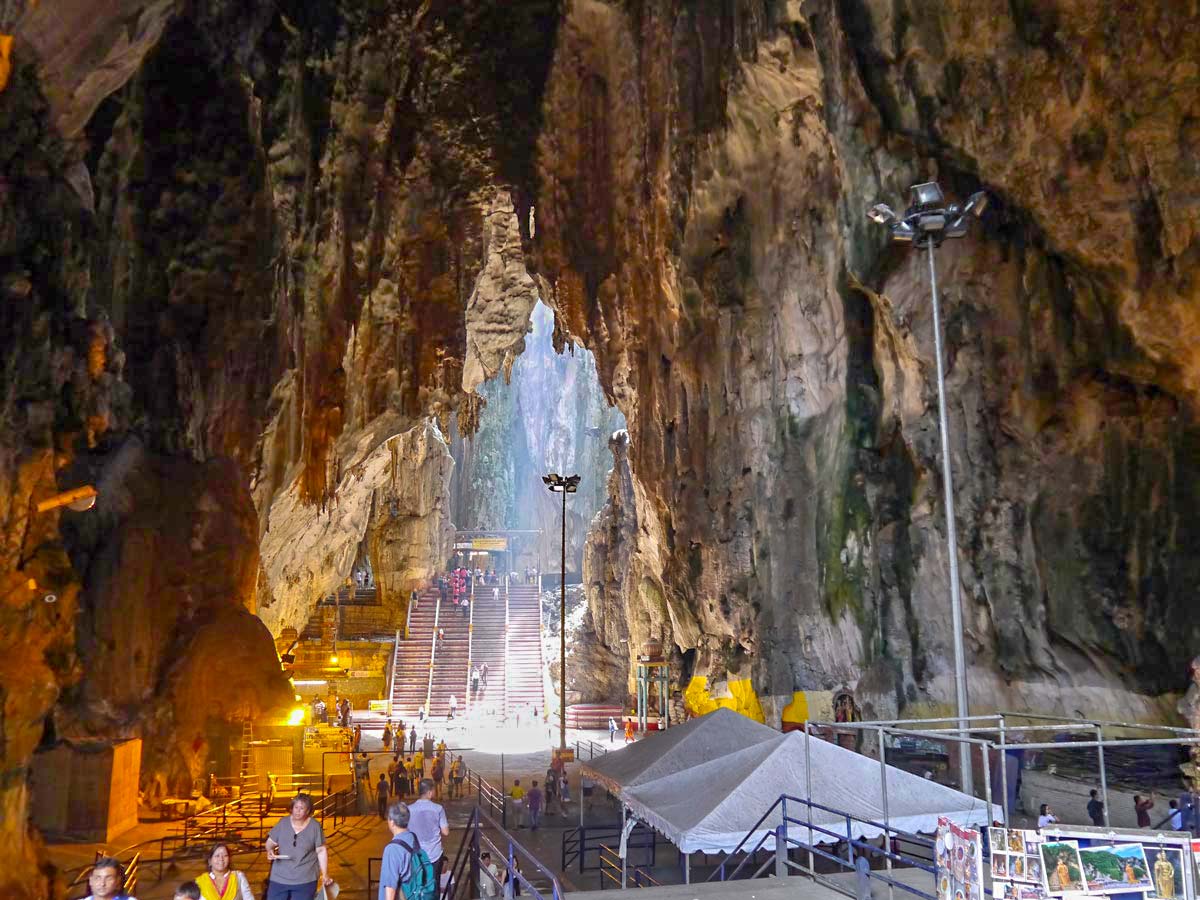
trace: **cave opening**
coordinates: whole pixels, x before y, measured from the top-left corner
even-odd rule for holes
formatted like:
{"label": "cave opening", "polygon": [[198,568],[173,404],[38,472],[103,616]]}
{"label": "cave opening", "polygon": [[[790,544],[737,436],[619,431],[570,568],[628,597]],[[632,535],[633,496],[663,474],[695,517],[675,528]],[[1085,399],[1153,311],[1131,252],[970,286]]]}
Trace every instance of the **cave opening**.
{"label": "cave opening", "polygon": [[[534,307],[522,352],[516,357],[507,376],[500,375],[482,384],[478,392],[485,402],[474,435],[463,435],[456,416],[451,418],[451,454],[455,463],[451,481],[451,519],[459,531],[508,533],[505,553],[493,552],[494,564],[523,575],[528,568],[539,571],[545,589],[558,585],[561,565],[561,495],[551,493],[541,479],[549,472],[581,475],[578,491],[566,501],[566,581],[577,586],[582,580],[584,551],[593,518],[605,503],[612,456],[608,443],[613,434],[626,428],[623,414],[606,400],[592,352],[576,345],[559,352],[554,347],[554,313],[540,301]],[[464,558],[470,541],[459,541]]]}

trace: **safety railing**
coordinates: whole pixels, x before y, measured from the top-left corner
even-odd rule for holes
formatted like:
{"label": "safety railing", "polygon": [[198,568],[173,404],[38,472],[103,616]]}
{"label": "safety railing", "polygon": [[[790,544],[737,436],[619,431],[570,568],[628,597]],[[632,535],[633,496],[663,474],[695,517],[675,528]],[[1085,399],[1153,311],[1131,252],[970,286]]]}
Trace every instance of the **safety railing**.
{"label": "safety railing", "polygon": [[[450,876],[440,894],[440,900],[462,900],[480,895],[480,883],[489,882],[495,886],[495,896],[506,895],[505,883],[511,880],[521,889],[515,893],[527,895],[535,900],[563,900],[564,893],[558,878],[498,823],[476,806],[464,829],[464,835],[448,871]],[[382,857],[373,857],[368,860],[367,897],[377,895]],[[499,873],[499,878],[480,865],[480,857],[485,852],[489,853]],[[530,875],[549,886],[540,889]]]}
{"label": "safety railing", "polygon": [[605,756],[608,752],[608,748],[604,745],[589,739],[578,738],[573,743],[575,751],[576,760],[583,760],[586,752],[586,759],[590,761],[598,756]]}
{"label": "safety railing", "polygon": [[618,851],[608,845],[602,844],[599,848],[599,864],[601,889],[605,889],[610,884],[618,888],[623,886],[621,881],[622,867],[622,860]]}
{"label": "safety railing", "polygon": [[488,781],[480,774],[464,764],[465,772],[464,778],[467,790],[475,794],[477,803],[488,815],[500,821],[503,826],[507,828],[507,819],[506,796],[502,790]]}
{"label": "safety railing", "polygon": [[432,716],[431,706],[432,688],[438,643],[440,620],[441,600],[440,595],[436,602],[430,655],[427,690],[424,706],[427,718]]}
{"label": "safety railing", "polygon": [[[619,842],[622,829],[620,825],[600,825],[596,826],[581,826],[564,831],[561,846],[560,870],[566,872],[574,865],[580,873],[602,868],[602,848]],[[657,862],[657,832],[639,823],[626,838],[627,859],[633,855],[634,851],[645,850],[644,864],[652,868]],[[591,861],[589,854],[595,854],[595,862]]]}
{"label": "safety railing", "polygon": [[[868,870],[868,877],[882,882],[890,889],[899,889],[925,900],[933,900],[933,893],[905,883],[891,876],[891,865],[898,864],[935,874],[935,867],[929,860],[896,851],[896,844],[901,841],[934,854],[934,843],[930,839],[805,799],[782,794],[749,830],[746,836],[714,871],[708,880],[726,881],[742,877],[757,878],[772,866],[776,875],[785,875],[792,871],[803,873],[838,892],[853,895],[852,891],[816,871],[815,858],[820,858],[850,871],[855,871],[856,851],[882,857],[887,865],[887,871]],[[885,837],[883,849],[853,837],[855,823],[881,831]],[[814,810],[831,814],[844,821],[845,830],[837,830],[812,822]],[[746,867],[752,865],[758,851],[765,848],[769,841],[774,851],[766,862],[751,870]],[[789,849],[807,851],[808,867],[789,858]],[[760,828],[778,810],[780,823],[758,835]],[[840,856],[822,846],[845,842],[846,857]],[[807,809],[807,820],[788,814],[789,804],[795,809]],[[729,862],[740,853],[744,857],[732,871],[728,871]],[[792,836],[793,832],[808,836],[807,842]],[[740,875],[746,868],[748,875]]]}

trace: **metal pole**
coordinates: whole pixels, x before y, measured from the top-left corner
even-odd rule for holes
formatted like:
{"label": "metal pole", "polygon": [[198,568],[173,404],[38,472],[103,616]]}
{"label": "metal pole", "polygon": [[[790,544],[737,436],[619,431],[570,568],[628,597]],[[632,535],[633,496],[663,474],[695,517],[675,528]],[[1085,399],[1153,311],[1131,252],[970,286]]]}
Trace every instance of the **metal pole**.
{"label": "metal pole", "polygon": [[811,826],[812,815],[811,794],[811,775],[812,771],[810,743],[811,739],[809,722],[805,722],[805,761],[806,789],[807,821],[809,825],[808,832],[808,849],[809,875],[814,874],[813,830]]}
{"label": "metal pole", "polygon": [[[955,674],[956,702],[960,735],[967,734],[969,710],[967,690],[961,602],[959,579],[953,485],[946,401],[941,327],[933,240],[927,241],[934,329],[940,434],[941,442],[947,546],[948,550]],[[959,752],[963,792],[973,796],[973,774],[971,770],[971,754],[969,745],[960,744]]]}
{"label": "metal pole", "polygon": [[888,873],[888,894],[889,898],[893,897],[891,846],[890,823],[887,784],[887,773],[885,739],[885,730],[881,726],[878,733],[881,780],[882,808],[884,820],[884,849],[885,867]]}
{"label": "metal pole", "polygon": [[566,645],[565,639],[566,623],[565,566],[566,560],[566,508],[567,490],[565,485],[563,491],[562,528],[562,548],[560,618],[560,750],[566,750],[566,669],[565,665]]}
{"label": "metal pole", "polygon": [[985,803],[987,804],[987,819],[989,826],[994,822],[991,783],[990,754],[991,748],[990,744],[981,745],[983,767]]}
{"label": "metal pole", "polygon": [[628,844],[628,836],[624,835],[627,817],[627,810],[622,802],[622,835],[626,840],[626,849],[621,858],[621,889],[627,889],[627,861],[629,849]]}
{"label": "metal pole", "polygon": [[1000,723],[999,732],[1000,766],[1000,781],[1002,796],[1003,823],[1005,828],[1009,828],[1009,804],[1007,768],[1007,756],[1005,723],[1003,718]]}
{"label": "metal pole", "polygon": [[1101,797],[1103,805],[1103,820],[1106,827],[1110,825],[1109,816],[1109,799],[1107,790],[1106,763],[1105,759],[1102,726],[1097,723],[1096,728],[1098,762],[1100,775]]}

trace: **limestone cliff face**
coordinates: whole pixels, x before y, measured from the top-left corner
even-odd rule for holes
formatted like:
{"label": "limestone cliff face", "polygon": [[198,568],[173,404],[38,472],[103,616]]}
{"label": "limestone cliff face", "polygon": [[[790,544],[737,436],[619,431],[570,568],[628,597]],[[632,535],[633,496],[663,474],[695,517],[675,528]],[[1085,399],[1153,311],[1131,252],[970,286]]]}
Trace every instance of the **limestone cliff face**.
{"label": "limestone cliff face", "polygon": [[[999,203],[974,239],[942,250],[960,536],[973,696],[983,704],[1163,716],[1153,696],[1179,687],[1200,622],[1183,601],[1195,567],[1191,520],[1197,457],[1193,352],[1181,336],[1196,334],[1191,213],[1182,211],[1197,85],[1186,67],[1189,13],[1147,8],[1134,16],[999,5],[912,18],[896,4],[728,4],[720,17],[666,4],[629,11],[614,3],[575,3],[562,26],[547,92],[537,239],[539,274],[569,333],[591,346],[630,426],[629,476],[599,524],[588,580],[598,634],[614,652],[624,623],[633,642],[656,637],[677,648],[681,675],[749,675],[762,695],[849,686],[876,714],[945,702],[951,695],[947,594],[925,262],[886,247],[863,213],[876,198],[896,202],[910,183],[935,175],[954,193],[987,187]],[[1098,44],[1119,31],[1132,54],[1167,77],[1115,76]],[[986,48],[968,38],[984,22]]]}

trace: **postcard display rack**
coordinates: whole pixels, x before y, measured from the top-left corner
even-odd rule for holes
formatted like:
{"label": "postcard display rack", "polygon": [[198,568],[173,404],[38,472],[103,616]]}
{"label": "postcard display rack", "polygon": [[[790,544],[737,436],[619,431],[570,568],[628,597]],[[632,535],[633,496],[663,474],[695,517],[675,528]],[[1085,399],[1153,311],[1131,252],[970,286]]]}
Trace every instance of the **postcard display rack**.
{"label": "postcard display rack", "polygon": [[1052,898],[1075,900],[1109,895],[1115,900],[1196,900],[1196,879],[1190,835],[1147,831],[1052,827],[1040,830],[993,828],[988,829],[989,863],[994,900],[1046,900]]}

